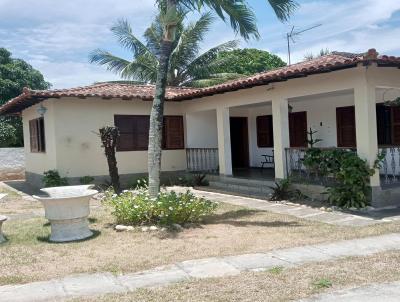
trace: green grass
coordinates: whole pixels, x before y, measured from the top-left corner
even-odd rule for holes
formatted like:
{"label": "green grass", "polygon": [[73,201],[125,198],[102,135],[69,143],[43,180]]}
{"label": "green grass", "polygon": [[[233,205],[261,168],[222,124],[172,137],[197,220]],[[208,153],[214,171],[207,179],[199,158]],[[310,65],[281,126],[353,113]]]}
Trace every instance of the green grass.
{"label": "green grass", "polygon": [[269,273],[277,275],[283,272],[284,268],[283,266],[278,266],[274,267],[268,270]]}
{"label": "green grass", "polygon": [[312,284],[315,289],[319,289],[328,288],[332,287],[333,284],[332,283],[329,279],[321,278],[323,279],[319,279],[313,282]]}

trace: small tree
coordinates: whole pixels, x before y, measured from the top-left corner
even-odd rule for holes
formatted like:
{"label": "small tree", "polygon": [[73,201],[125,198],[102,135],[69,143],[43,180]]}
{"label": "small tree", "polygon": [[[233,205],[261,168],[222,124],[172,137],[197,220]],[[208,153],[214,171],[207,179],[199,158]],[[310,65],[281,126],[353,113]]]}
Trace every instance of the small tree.
{"label": "small tree", "polygon": [[107,159],[109,169],[109,173],[111,180],[112,185],[114,189],[115,193],[119,194],[121,193],[121,189],[119,176],[116,157],[116,150],[117,140],[120,135],[119,131],[117,127],[110,126],[106,126],[99,129],[99,135],[101,139],[102,146],[105,150],[105,154]]}

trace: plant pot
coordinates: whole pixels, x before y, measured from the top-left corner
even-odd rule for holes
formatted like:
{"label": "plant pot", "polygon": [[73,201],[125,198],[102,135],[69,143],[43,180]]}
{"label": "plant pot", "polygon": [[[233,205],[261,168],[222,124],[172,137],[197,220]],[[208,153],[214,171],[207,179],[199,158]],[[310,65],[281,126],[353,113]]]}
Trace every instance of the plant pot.
{"label": "plant pot", "polygon": [[50,241],[57,242],[63,242],[79,240],[87,238],[93,235],[89,228],[87,219],[90,212],[89,200],[98,192],[92,189],[93,185],[84,185],[80,186],[70,186],[46,188],[40,190],[48,195],[46,196],[32,196],[43,204],[45,211],[45,216],[49,221],[51,225],[51,230]]}

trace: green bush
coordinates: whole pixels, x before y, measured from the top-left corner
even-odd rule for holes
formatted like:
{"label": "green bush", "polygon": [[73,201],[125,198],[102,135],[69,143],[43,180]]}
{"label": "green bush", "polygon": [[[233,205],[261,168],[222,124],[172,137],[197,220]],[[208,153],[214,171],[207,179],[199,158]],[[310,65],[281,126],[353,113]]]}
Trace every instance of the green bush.
{"label": "green bush", "polygon": [[66,186],[68,185],[68,182],[66,178],[62,178],[57,170],[50,170],[45,172],[44,173],[43,182],[45,187],[49,187]]}
{"label": "green bush", "polygon": [[[344,208],[362,208],[368,206],[370,202],[370,197],[371,189],[369,185],[369,179],[376,171],[370,168],[367,162],[359,157],[355,152],[341,149],[323,150],[315,148],[311,148],[306,151],[303,162],[309,171],[318,175],[327,177],[331,179],[331,183],[328,188],[328,199],[332,205],[338,206]],[[381,155],[379,155],[374,167],[378,169]]]}
{"label": "green bush", "polygon": [[109,205],[113,208],[112,214],[116,217],[117,223],[128,225],[160,224],[162,225],[181,224],[191,222],[197,222],[205,215],[213,213],[217,207],[216,203],[205,199],[196,197],[189,190],[185,193],[165,192],[160,192],[156,199],[150,199],[147,189],[138,189],[138,192],[124,191],[119,196],[110,191],[106,193],[105,203]]}
{"label": "green bush", "polygon": [[291,180],[289,179],[284,179],[276,183],[275,181],[275,187],[269,187],[272,191],[272,192],[269,198],[272,201],[295,200],[301,199],[308,198],[298,190],[293,190],[291,187]]}
{"label": "green bush", "polygon": [[94,177],[90,176],[84,176],[79,179],[79,180],[82,185],[85,185],[92,184],[94,180]]}

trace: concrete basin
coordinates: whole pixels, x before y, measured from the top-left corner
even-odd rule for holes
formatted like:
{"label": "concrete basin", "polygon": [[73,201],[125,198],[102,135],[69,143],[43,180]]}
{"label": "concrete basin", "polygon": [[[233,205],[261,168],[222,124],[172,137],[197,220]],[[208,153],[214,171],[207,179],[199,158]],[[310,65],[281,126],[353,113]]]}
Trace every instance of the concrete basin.
{"label": "concrete basin", "polygon": [[6,216],[0,215],[0,243],[2,243],[6,241],[6,240],[2,232],[2,228],[3,222],[5,222],[8,218]]}
{"label": "concrete basin", "polygon": [[43,203],[45,211],[45,216],[49,221],[51,225],[51,230],[50,241],[57,242],[64,242],[84,239],[93,235],[89,228],[87,219],[90,212],[89,202],[92,196],[98,193],[96,190],[90,189],[95,185],[83,185],[79,186],[71,186],[44,188],[40,190],[47,195],[41,196],[32,196],[36,199]]}

